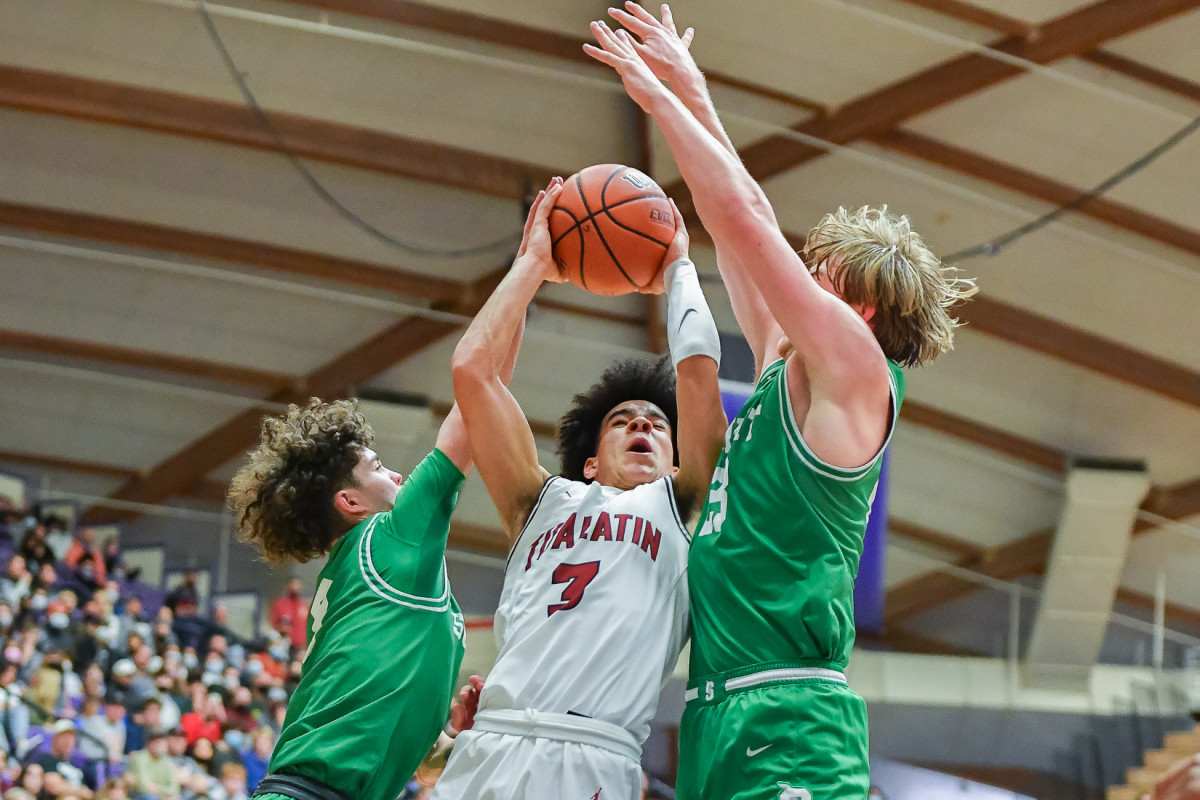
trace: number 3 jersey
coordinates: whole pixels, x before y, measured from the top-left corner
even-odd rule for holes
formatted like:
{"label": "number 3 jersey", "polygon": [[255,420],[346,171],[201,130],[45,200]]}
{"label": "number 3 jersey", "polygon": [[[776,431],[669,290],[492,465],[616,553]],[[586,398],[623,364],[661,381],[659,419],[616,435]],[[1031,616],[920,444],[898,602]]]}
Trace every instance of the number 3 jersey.
{"label": "number 3 jersey", "polygon": [[551,477],[544,486],[509,557],[494,629],[500,651],[481,698],[480,709],[525,709],[586,716],[623,727],[641,742],[646,739],[661,689],[674,668],[688,632],[688,592],[686,570],[690,538],[678,512],[672,479],[667,477],[627,490]]}

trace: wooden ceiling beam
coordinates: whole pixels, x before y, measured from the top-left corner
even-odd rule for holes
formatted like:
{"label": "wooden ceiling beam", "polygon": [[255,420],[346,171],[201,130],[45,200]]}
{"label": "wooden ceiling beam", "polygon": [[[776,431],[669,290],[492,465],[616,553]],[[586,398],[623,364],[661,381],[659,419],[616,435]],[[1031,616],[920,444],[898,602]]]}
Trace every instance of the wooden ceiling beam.
{"label": "wooden ceiling beam", "polygon": [[[1200,610],[1179,604],[1167,602],[1165,606],[1165,616],[1167,621],[1173,624],[1181,624],[1200,630]],[[1155,598],[1151,595],[1122,587],[1118,587],[1116,600],[1143,611],[1153,612],[1155,608]]]}
{"label": "wooden ceiling beam", "polygon": [[[871,141],[885,148],[908,155],[1058,206],[1066,205],[1077,200],[1086,191],[917,133],[897,129],[871,137]],[[1128,206],[1102,198],[1095,198],[1081,205],[1076,212],[1195,255],[1200,256],[1200,233]]]}
{"label": "wooden ceiling beam", "polygon": [[[1081,59],[1139,81],[1193,100],[1200,102],[1200,85],[1175,75],[1105,50],[1095,50],[1078,55]],[[1038,35],[1039,30],[1036,24],[980,7],[963,0],[902,0],[910,5],[925,8],[964,22],[978,25],[1005,34],[1027,38]]]}
{"label": "wooden ceiling beam", "polygon": [[[947,573],[931,572],[896,585],[888,590],[885,608],[885,623],[896,626],[907,619],[980,590],[980,584]],[[959,565],[993,578],[1010,581],[1024,575],[1044,573],[1049,559],[1056,528],[1047,528],[996,548],[988,549],[979,561]],[[1153,487],[1139,508],[1171,520],[1180,520],[1200,513],[1200,477],[1171,487]],[[1160,528],[1156,523],[1140,518],[1135,524],[1132,535],[1136,537]]]}
{"label": "wooden ceiling beam", "polygon": [[285,374],[237,365],[224,364],[196,358],[159,353],[87,341],[0,329],[0,348],[51,356],[85,359],[102,363],[177,374],[268,390],[277,390],[291,385],[292,378]]}
{"label": "wooden ceiling beam", "polygon": [[[369,18],[405,26],[452,35],[590,66],[597,66],[595,61],[583,52],[582,45],[591,40],[567,35],[543,28],[538,28],[497,18],[410,0],[292,0],[293,4]],[[705,69],[706,80],[711,84],[722,85],[811,112],[824,113],[825,107],[815,101],[751,82],[717,71]]]}
{"label": "wooden ceiling beam", "polygon": [[[0,65],[0,107],[126,126],[277,152],[280,146],[248,106],[159,90],[17,67]],[[531,186],[544,186],[554,174],[548,169],[428,141],[277,111],[270,111],[271,122],[287,150],[300,157],[361,168],[444,185],[498,197],[522,201]]]}
{"label": "wooden ceiling beam", "polygon": [[136,474],[136,470],[118,465],[11,450],[0,450],[0,462],[4,462],[47,470],[54,470],[105,477],[127,479]]}
{"label": "wooden ceiling beam", "polygon": [[453,300],[463,291],[463,283],[371,263],[335,257],[313,252],[177,228],[66,210],[0,201],[0,226],[88,240],[112,245],[137,247],[148,250],[223,261],[262,269],[347,284],[435,301]]}
{"label": "wooden ceiling beam", "polygon": [[910,5],[921,7],[960,21],[969,23],[1012,36],[1027,38],[1038,30],[1035,24],[990,10],[962,0],[902,0]]}
{"label": "wooden ceiling beam", "polygon": [[[973,51],[927,69],[853,100],[827,115],[792,127],[799,133],[843,145],[868,136],[879,135],[913,117],[1026,72],[1021,66]],[[1102,44],[1200,6],[1200,0],[1102,0],[1041,25],[1035,36],[1010,35],[988,45],[992,50],[1042,65],[1092,50]],[[826,152],[784,135],[770,136],[740,152],[744,163],[754,177],[761,181],[780,174]],[[685,212],[692,208],[682,181],[665,187]]]}
{"label": "wooden ceiling beam", "polygon": [[918,654],[941,655],[964,657],[977,657],[987,655],[983,652],[898,628],[888,628],[882,633],[860,630],[855,633],[855,646],[866,645],[873,649],[884,649],[892,651]]}
{"label": "wooden ceiling beam", "polygon": [[[268,398],[273,403],[303,403],[311,396],[333,399],[342,396],[349,387],[365,381],[460,329],[459,323],[410,316],[336,357],[303,378],[304,391],[282,390]],[[156,503],[185,491],[209,473],[237,456],[258,439],[263,413],[258,409],[248,409],[214,428],[145,473],[131,478],[110,497],[116,500],[145,503]],[[508,269],[506,265],[472,283],[457,302],[445,305],[443,310],[466,316],[475,314]],[[132,518],[134,513],[94,507],[83,514],[84,524]]]}
{"label": "wooden ceiling beam", "polygon": [[1058,474],[1065,472],[1068,455],[1065,451],[958,416],[911,399],[906,399],[901,408],[900,420],[920,426],[957,438]]}
{"label": "wooden ceiling beam", "polygon": [[1200,407],[1200,373],[1116,341],[1107,339],[1083,330],[991,298],[981,297],[974,301],[963,304],[956,309],[959,319],[976,330],[1114,379],[1195,407]]}
{"label": "wooden ceiling beam", "polygon": [[1165,72],[1105,50],[1096,50],[1082,55],[1082,59],[1146,84],[1175,94],[1193,101],[1200,102],[1200,85],[1173,74]]}
{"label": "wooden ceiling beam", "polygon": [[892,516],[888,521],[888,534],[929,546],[953,554],[961,567],[984,560],[988,549],[973,542]]}

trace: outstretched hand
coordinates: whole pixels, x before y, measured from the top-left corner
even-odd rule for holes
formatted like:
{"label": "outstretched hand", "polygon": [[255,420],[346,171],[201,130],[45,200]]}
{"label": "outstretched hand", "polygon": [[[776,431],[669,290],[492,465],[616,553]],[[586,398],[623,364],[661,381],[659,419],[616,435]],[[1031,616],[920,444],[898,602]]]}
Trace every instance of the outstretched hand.
{"label": "outstretched hand", "polygon": [[666,88],[647,64],[637,49],[632,35],[625,28],[614,31],[601,21],[593,21],[589,26],[600,47],[585,43],[582,48],[589,56],[615,69],[621,78],[627,93],[643,110],[649,112],[651,102],[657,94],[667,92]]}
{"label": "outstretched hand", "polygon": [[563,187],[563,178],[554,177],[546,189],[540,191],[534,200],[524,226],[523,237],[515,260],[529,262],[533,268],[538,270],[544,280],[554,282],[563,282],[567,279],[559,271],[552,257],[552,241],[549,229],[548,218]]}
{"label": "outstretched hand", "polygon": [[634,48],[657,78],[672,84],[677,91],[680,84],[694,78],[702,78],[689,49],[696,31],[689,26],[681,37],[676,28],[669,6],[663,3],[661,7],[661,21],[637,3],[628,0],[625,4],[625,10],[609,8],[609,15],[636,37],[633,41]]}

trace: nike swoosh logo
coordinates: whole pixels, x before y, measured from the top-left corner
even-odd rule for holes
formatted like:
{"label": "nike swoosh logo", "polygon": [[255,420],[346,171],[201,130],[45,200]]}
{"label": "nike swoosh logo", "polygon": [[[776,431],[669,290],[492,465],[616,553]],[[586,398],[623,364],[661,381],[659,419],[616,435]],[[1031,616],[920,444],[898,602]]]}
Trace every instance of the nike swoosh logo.
{"label": "nike swoosh logo", "polygon": [[769,744],[756,749],[747,748],[746,753],[747,757],[753,757],[759,754],[765,750],[772,746],[772,744]]}
{"label": "nike swoosh logo", "polygon": [[681,330],[684,322],[689,314],[694,313],[698,313],[695,308],[689,308],[684,314],[681,320],[678,330]]}

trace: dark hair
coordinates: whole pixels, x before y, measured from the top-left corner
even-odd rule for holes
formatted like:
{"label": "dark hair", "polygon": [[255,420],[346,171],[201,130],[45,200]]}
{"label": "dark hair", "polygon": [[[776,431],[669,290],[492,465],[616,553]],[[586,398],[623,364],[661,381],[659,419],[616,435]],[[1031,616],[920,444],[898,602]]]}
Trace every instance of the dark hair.
{"label": "dark hair", "polygon": [[672,444],[675,448],[675,463],[678,464],[678,448],[676,442],[677,414],[675,373],[669,355],[654,359],[626,359],[615,362],[605,370],[600,380],[585,392],[574,396],[571,407],[559,421],[557,451],[561,458],[561,475],[571,480],[590,482],[583,474],[584,463],[597,453],[602,423],[607,414],[620,404],[634,400],[647,401],[657,406],[666,416],[671,427]]}
{"label": "dark hair", "polygon": [[356,485],[353,472],[363,452],[373,441],[373,431],[359,412],[355,400],[325,403],[314,397],[303,408],[292,404],[285,415],[264,417],[260,446],[250,453],[250,462],[239,471],[231,483],[228,501],[235,514],[239,540],[256,545],[268,562],[278,563],[290,557],[302,562],[324,555],[348,527],[334,505],[334,495],[345,487]]}

